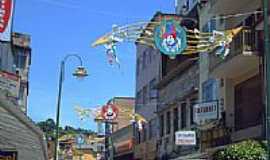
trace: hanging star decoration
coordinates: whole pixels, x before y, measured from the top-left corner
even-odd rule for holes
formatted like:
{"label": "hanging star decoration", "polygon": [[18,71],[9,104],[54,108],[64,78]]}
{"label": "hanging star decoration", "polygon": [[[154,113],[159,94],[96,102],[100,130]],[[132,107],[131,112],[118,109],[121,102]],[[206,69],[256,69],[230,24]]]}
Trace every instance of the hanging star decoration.
{"label": "hanging star decoration", "polygon": [[185,17],[181,17],[176,15],[160,15],[153,19],[149,22],[139,22],[127,25],[122,26],[118,26],[114,25],[112,31],[99,38],[93,43],[92,42],[92,47],[96,47],[101,45],[105,46],[108,58],[109,64],[119,64],[116,54],[116,44],[126,42],[131,42],[139,44],[146,45],[159,50],[161,53],[166,55],[173,59],[178,55],[187,55],[199,53],[203,52],[210,53],[214,53],[221,58],[225,58],[229,54],[230,50],[230,44],[235,36],[243,29],[242,27],[221,31],[215,30],[211,32],[202,32],[195,28],[190,29],[190,27],[182,24],[184,22],[188,20],[195,21],[194,19]]}
{"label": "hanging star decoration", "polygon": [[74,109],[81,121],[82,119],[82,121],[85,120],[87,118],[95,118],[99,116],[100,114],[100,108],[83,108],[79,106],[75,106]]}

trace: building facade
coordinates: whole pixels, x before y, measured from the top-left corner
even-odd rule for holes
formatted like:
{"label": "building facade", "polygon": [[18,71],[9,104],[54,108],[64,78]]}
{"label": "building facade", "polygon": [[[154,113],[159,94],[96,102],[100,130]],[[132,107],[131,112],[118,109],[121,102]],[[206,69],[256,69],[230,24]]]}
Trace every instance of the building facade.
{"label": "building facade", "polygon": [[[200,100],[204,101],[219,100],[220,122],[210,128],[202,127],[201,148],[203,150],[239,141],[250,138],[264,138],[263,122],[264,118],[264,101],[263,90],[264,86],[263,75],[263,31],[255,28],[262,18],[262,14],[246,14],[232,18],[214,18],[219,16],[241,13],[249,13],[261,10],[261,1],[244,0],[242,1],[220,0],[218,1],[210,0],[200,6],[199,10],[200,14],[200,29],[203,31],[223,30],[235,28],[242,25],[244,28],[233,40],[230,46],[230,54],[224,59],[210,53],[206,54],[202,53],[200,57]],[[220,134],[216,133],[217,130]]]}
{"label": "building facade", "polygon": [[107,155],[109,160],[116,159],[120,159],[124,157],[134,158],[133,157],[133,129],[131,123],[132,125],[133,114],[135,102],[135,98],[131,97],[115,97],[113,98],[106,103],[115,105],[118,109],[118,115],[110,124],[110,121],[107,130],[106,127],[106,123],[105,126],[105,132],[110,132],[110,135],[106,135],[109,137],[105,139],[104,143],[105,145],[105,151]]}
{"label": "building facade", "polygon": [[27,112],[27,99],[29,86],[28,79],[31,59],[30,36],[25,34],[17,33],[12,33],[12,42],[0,42],[0,83],[1,81],[0,89],[8,94],[8,99],[14,103],[17,108],[18,108],[26,114]]}
{"label": "building facade", "polygon": [[46,141],[42,131],[21,111],[11,102],[6,100],[6,96],[1,93],[0,96],[0,129],[1,127],[0,134],[0,157],[6,159],[5,155],[8,153],[12,153],[13,156],[15,156],[14,159],[23,160],[48,160],[47,147]]}
{"label": "building facade", "polygon": [[[134,149],[134,153],[135,159],[147,160],[151,160],[156,158],[157,144],[156,145],[158,133],[158,120],[156,115],[157,107],[158,94],[156,86],[159,81],[160,77],[160,62],[161,56],[158,50],[148,46],[140,44],[136,44],[136,95],[135,112],[142,116],[146,119],[146,123],[144,123],[142,130],[136,129],[135,136],[136,134],[136,144]],[[157,12],[152,18],[151,22],[155,21],[159,17],[161,13]],[[146,31],[148,27],[151,27],[151,25],[148,25],[142,34]]]}
{"label": "building facade", "polygon": [[[157,146],[157,156],[161,159],[166,159],[175,158],[181,155],[185,155],[196,151],[198,147],[196,146],[179,146],[175,144],[175,133],[178,131],[189,131],[194,129],[193,116],[193,105],[198,102],[199,76],[199,70],[198,53],[193,55],[186,56],[184,55],[178,55],[175,59],[171,59],[165,55],[161,55],[160,63],[160,72],[161,78],[157,86],[159,97],[158,101],[157,114],[159,126],[159,132]],[[180,23],[188,28],[192,29],[197,26],[197,16],[196,3],[193,4],[182,1],[176,1],[176,9],[177,15],[182,15],[192,17],[195,21],[191,23],[186,23],[182,21],[178,23]],[[162,15],[166,18],[166,14]]]}

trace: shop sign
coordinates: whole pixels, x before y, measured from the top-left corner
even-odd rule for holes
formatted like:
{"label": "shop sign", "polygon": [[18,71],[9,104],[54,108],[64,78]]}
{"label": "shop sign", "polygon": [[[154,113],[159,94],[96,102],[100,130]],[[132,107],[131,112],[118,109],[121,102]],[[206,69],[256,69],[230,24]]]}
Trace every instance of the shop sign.
{"label": "shop sign", "polygon": [[10,41],[11,37],[11,31],[13,11],[13,0],[0,0],[0,13],[1,11],[0,18],[0,40],[3,41]]}
{"label": "shop sign", "polygon": [[1,71],[0,72],[0,90],[7,91],[9,94],[9,96],[16,97],[18,97],[19,89],[20,85],[19,80],[19,76],[18,76],[15,74],[7,72]]}
{"label": "shop sign", "polygon": [[194,122],[199,125],[202,125],[213,120],[219,119],[218,118],[218,101],[211,101],[213,102],[209,102],[197,104],[193,106],[194,108],[193,110]]}
{"label": "shop sign", "polygon": [[0,160],[17,160],[17,152],[15,151],[1,151],[0,149]]}
{"label": "shop sign", "polygon": [[179,131],[175,133],[175,144],[178,145],[183,146],[187,146],[196,145],[196,132],[194,131]]}
{"label": "shop sign", "polygon": [[103,105],[101,112],[101,116],[102,114],[103,119],[108,120],[113,120],[117,118],[119,110],[117,106],[113,104],[108,104],[104,106]]}

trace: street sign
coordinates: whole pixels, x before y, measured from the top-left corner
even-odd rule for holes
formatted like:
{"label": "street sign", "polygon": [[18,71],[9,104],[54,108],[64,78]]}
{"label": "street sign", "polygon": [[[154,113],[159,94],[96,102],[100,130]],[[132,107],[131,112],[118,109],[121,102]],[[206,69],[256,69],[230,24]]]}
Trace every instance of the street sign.
{"label": "street sign", "polygon": [[205,124],[213,120],[217,120],[219,117],[218,101],[211,101],[213,102],[209,102],[197,104],[192,107],[194,107],[193,112],[193,119],[196,124],[201,125]]}
{"label": "street sign", "polygon": [[118,107],[116,105],[112,104],[108,104],[104,106],[103,105],[101,112],[101,114],[104,120],[113,120],[117,118],[119,111]]}
{"label": "street sign", "polygon": [[178,145],[183,146],[187,146],[196,145],[196,132],[194,131],[177,131],[179,132],[175,132],[175,144]]}
{"label": "street sign", "polygon": [[76,136],[76,144],[79,145],[86,143],[85,142],[84,135],[80,134]]}

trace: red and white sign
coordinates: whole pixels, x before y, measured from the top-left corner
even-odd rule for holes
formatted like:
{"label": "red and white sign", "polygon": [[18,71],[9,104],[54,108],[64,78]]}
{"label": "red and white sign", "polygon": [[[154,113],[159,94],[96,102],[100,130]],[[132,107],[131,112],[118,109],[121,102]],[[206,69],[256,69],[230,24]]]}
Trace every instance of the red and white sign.
{"label": "red and white sign", "polygon": [[104,118],[102,119],[109,120],[113,120],[117,118],[119,111],[117,106],[113,104],[110,104],[103,106],[101,112],[101,116]]}
{"label": "red and white sign", "polygon": [[10,41],[11,39],[11,31],[13,12],[13,0],[0,0],[0,40],[3,41]]}

